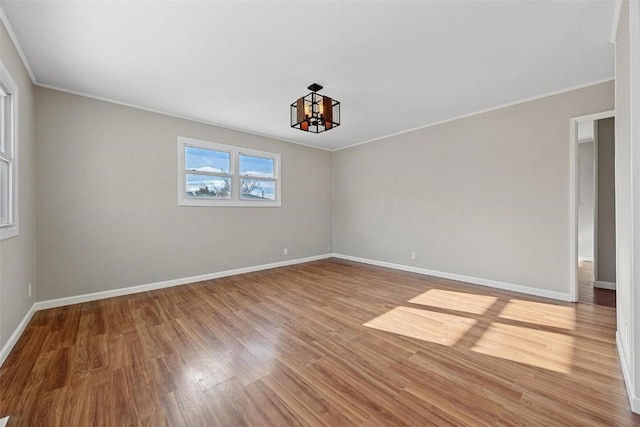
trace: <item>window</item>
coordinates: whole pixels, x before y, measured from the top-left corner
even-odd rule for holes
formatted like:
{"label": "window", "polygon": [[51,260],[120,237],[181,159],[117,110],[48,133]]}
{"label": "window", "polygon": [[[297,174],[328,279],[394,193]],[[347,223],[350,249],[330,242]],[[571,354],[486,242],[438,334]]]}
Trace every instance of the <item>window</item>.
{"label": "window", "polygon": [[17,121],[17,87],[5,68],[0,63],[0,240],[18,235],[18,218],[17,163],[16,125]]}
{"label": "window", "polygon": [[190,206],[281,206],[280,193],[280,155],[187,138],[178,137],[179,175],[178,204]]}

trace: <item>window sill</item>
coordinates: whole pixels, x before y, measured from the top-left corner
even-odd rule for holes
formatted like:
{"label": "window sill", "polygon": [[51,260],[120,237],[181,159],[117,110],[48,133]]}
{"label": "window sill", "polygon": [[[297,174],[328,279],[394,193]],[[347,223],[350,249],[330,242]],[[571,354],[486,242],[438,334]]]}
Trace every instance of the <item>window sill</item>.
{"label": "window sill", "polygon": [[0,240],[2,240],[17,236],[18,236],[19,233],[17,224],[13,226],[9,226],[0,228]]}
{"label": "window sill", "polygon": [[211,207],[281,207],[281,201],[249,201],[227,200],[212,200],[190,199],[182,199],[178,201],[178,206],[188,206]]}

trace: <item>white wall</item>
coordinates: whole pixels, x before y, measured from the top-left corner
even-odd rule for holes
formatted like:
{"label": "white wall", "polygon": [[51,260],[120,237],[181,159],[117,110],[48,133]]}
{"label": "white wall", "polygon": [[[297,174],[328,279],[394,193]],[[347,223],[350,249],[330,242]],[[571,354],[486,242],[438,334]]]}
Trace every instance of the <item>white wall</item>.
{"label": "white wall", "polygon": [[[625,121],[621,124],[621,128],[626,128],[628,137],[626,143],[630,146],[631,156],[631,172],[630,176],[632,220],[632,228],[627,230],[632,238],[631,279],[629,290],[625,295],[618,294],[618,303],[622,297],[631,300],[631,309],[629,318],[625,317],[624,321],[630,322],[631,326],[629,347],[633,354],[629,364],[633,370],[631,375],[634,379],[634,394],[633,405],[634,411],[640,413],[640,294],[638,290],[640,286],[640,144],[640,5],[638,1],[628,2],[629,12],[627,17],[620,18],[629,22],[626,38],[626,47],[624,43],[620,51],[621,56],[627,56],[629,68],[621,67],[621,80],[627,83],[628,92],[623,93],[624,87],[620,88],[619,98],[628,97],[630,102],[623,104],[629,107]],[[627,6],[627,2],[623,2],[625,9]],[[615,234],[618,239],[620,234]],[[622,65],[626,62],[622,60]]]}
{"label": "white wall", "polygon": [[[569,234],[569,160],[570,118],[613,109],[613,82],[608,82],[450,122],[339,151],[334,153],[334,244],[336,253],[523,286],[568,296],[570,291]],[[410,261],[410,252],[417,252],[417,261]]]}
{"label": "white wall", "polygon": [[578,145],[578,230],[578,256],[582,259],[593,259],[594,253],[594,237],[595,189],[594,146],[594,141],[589,142],[583,142]]}
{"label": "white wall", "polygon": [[[194,276],[293,259],[326,254],[332,239],[331,156],[330,152],[207,125],[43,88],[36,88],[38,216],[38,262],[39,300],[46,300]],[[188,137],[282,154],[282,207],[194,207],[177,205],[177,136]],[[289,255],[283,256],[283,247],[288,247]]]}
{"label": "white wall", "polygon": [[629,41],[629,2],[622,2],[622,10],[619,23],[616,46],[616,115],[615,128],[616,138],[615,142],[616,164],[616,211],[617,293],[618,344],[620,348],[620,358],[627,383],[633,396],[633,334],[631,318],[633,314],[632,269],[632,213],[631,208],[632,202],[631,169],[630,106]]}
{"label": "white wall", "polygon": [[27,289],[30,283],[36,289],[36,274],[35,179],[35,122],[33,86],[17,52],[3,25],[0,22],[0,60],[9,72],[18,86],[19,98],[18,148],[19,214],[19,236],[0,241],[0,350],[4,347],[8,340],[32,305],[35,298],[29,299]]}

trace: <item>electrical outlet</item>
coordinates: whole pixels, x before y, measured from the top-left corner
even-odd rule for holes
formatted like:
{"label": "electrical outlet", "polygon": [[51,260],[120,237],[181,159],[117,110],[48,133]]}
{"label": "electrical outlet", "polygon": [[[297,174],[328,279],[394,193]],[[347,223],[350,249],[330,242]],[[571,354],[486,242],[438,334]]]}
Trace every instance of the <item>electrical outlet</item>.
{"label": "electrical outlet", "polygon": [[29,284],[28,287],[28,297],[31,298],[32,296],[32,284]]}
{"label": "electrical outlet", "polygon": [[288,248],[284,248],[283,253],[284,255],[288,255]]}
{"label": "electrical outlet", "polygon": [[411,260],[415,260],[417,259],[416,254],[415,252],[411,252]]}

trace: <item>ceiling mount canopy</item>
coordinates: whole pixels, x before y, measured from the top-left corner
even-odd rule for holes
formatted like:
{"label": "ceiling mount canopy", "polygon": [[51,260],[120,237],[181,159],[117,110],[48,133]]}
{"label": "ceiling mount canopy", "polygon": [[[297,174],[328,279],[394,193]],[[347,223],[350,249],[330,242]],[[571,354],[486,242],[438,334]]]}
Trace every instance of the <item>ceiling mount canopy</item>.
{"label": "ceiling mount canopy", "polygon": [[307,132],[316,133],[320,133],[334,128],[340,125],[340,102],[326,96],[316,93],[324,87],[314,82],[307,88],[313,92],[296,100],[291,106],[291,127]]}

